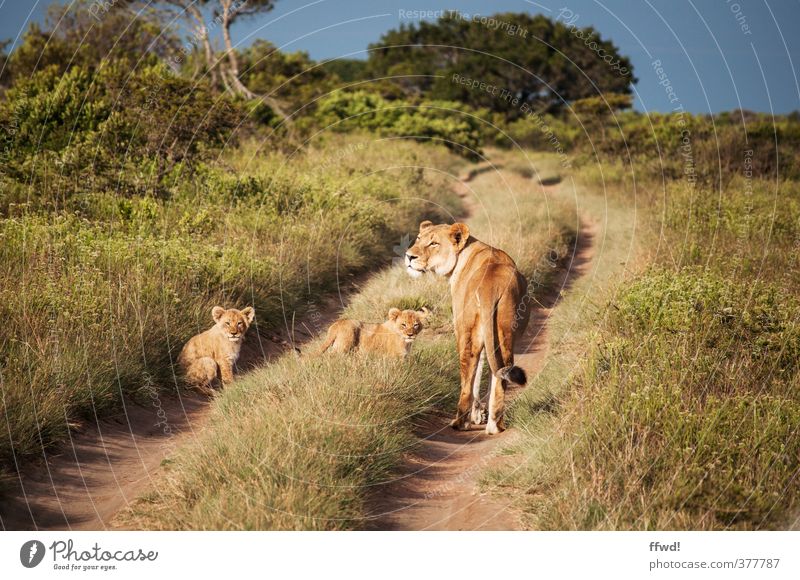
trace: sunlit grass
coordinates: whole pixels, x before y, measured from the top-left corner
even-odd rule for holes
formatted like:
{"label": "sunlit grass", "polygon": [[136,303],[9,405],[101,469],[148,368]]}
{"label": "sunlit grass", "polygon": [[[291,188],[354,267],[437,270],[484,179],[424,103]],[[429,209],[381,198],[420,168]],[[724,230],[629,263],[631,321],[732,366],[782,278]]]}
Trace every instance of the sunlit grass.
{"label": "sunlit grass", "polygon": [[[407,361],[360,355],[288,356],[251,374],[223,392],[215,401],[206,429],[198,440],[180,450],[168,466],[163,481],[119,518],[118,523],[126,527],[168,529],[348,529],[365,527],[365,505],[373,484],[389,479],[403,454],[414,443],[413,428],[420,417],[434,410],[452,411],[458,391],[458,363],[453,337],[449,288],[446,280],[428,275],[412,281],[400,266],[376,274],[353,298],[344,315],[380,323],[390,307],[430,308],[433,313]],[[538,186],[523,178],[486,172],[469,184],[482,203],[482,211],[469,220],[479,238],[509,250],[529,275],[553,247],[566,248],[574,237],[569,204],[557,203],[543,204]],[[508,199],[514,199],[517,210],[509,219]],[[305,347],[303,352],[314,353],[317,343]]]}

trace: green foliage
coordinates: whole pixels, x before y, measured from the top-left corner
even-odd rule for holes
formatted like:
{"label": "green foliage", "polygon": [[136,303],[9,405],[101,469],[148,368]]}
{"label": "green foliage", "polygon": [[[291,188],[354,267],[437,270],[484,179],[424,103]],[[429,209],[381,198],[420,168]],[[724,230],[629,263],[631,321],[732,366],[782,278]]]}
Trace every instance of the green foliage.
{"label": "green foliage", "polygon": [[593,117],[598,117],[605,120],[609,119],[613,114],[632,107],[633,99],[631,95],[625,94],[606,93],[601,96],[592,96],[576,100],[572,105],[572,109],[578,116]]}
{"label": "green foliage", "polygon": [[[239,114],[234,104],[225,98],[215,99],[205,88],[173,74],[162,64],[148,66],[131,72],[124,61],[109,61],[94,72],[76,65],[63,74],[55,64],[15,83],[0,104],[0,148],[7,152],[6,171],[9,176],[45,191],[58,192],[58,197],[101,189],[114,189],[123,193],[162,191],[171,172],[189,170],[228,141]],[[35,198],[38,203],[58,203],[42,195]]]}
{"label": "green foliage", "polygon": [[618,302],[618,327],[621,333],[630,329],[633,333],[665,336],[693,334],[701,338],[700,349],[709,347],[732,351],[741,348],[763,362],[772,360],[773,364],[759,365],[764,377],[748,375],[747,379],[760,388],[775,373],[793,373],[800,363],[800,329],[796,323],[800,307],[796,300],[782,297],[779,288],[758,283],[743,286],[721,276],[696,268],[685,268],[677,275],[673,271],[655,270],[633,284]]}
{"label": "green foliage", "polygon": [[[630,93],[630,85],[633,81],[631,62],[619,54],[616,47],[591,28],[574,29],[541,15],[532,16],[525,13],[503,13],[484,19],[467,18],[456,12],[449,12],[434,23],[424,21],[387,32],[378,43],[370,45],[369,71],[372,77],[397,76],[395,82],[409,95],[421,94],[427,99],[457,101],[475,108],[482,108],[501,113],[510,121],[524,115],[523,105],[534,110],[558,110],[567,102],[601,93]],[[499,97],[491,92],[453,81],[454,74],[510,92],[518,101]],[[622,68],[615,70],[603,57],[607,55]],[[629,74],[620,74],[623,67]]]}
{"label": "green foliage", "polygon": [[506,124],[500,122],[499,125],[505,134],[495,133],[495,141],[498,146],[506,148],[513,146],[533,149],[540,152],[557,153],[560,148],[565,151],[573,151],[575,142],[579,140],[583,129],[565,121],[562,117],[548,114],[544,114],[537,117],[529,116],[521,118]]}
{"label": "green foliage", "polygon": [[37,71],[54,66],[60,75],[73,66],[93,70],[107,60],[125,60],[142,66],[155,64],[179,47],[179,39],[151,13],[144,11],[134,16],[116,6],[99,17],[91,11],[102,5],[92,0],[78,0],[70,3],[54,3],[49,7],[47,20],[44,29],[34,21],[25,33],[19,45],[14,49],[3,75],[2,84],[10,86],[17,80],[27,79]]}
{"label": "green foliage", "polygon": [[615,162],[620,159],[631,159],[638,165],[649,165],[649,170],[670,179],[680,179],[716,186],[747,170],[751,176],[780,176],[784,179],[800,178],[800,123],[787,116],[777,117],[760,114],[749,114],[746,126],[742,126],[742,117],[734,113],[725,113],[714,117],[685,113],[656,113],[614,112],[614,101],[609,100],[610,107],[600,97],[575,103],[574,116],[564,118],[565,127],[559,128],[558,136],[571,143],[573,152],[585,155],[589,163],[596,163],[598,155],[603,162]]}
{"label": "green foliage", "polygon": [[359,59],[339,58],[324,62],[322,66],[329,74],[338,76],[339,80],[345,83],[350,83],[367,79],[369,78],[367,67],[367,61]]}
{"label": "green foliage", "polygon": [[[800,418],[797,377],[800,366],[800,303],[786,299],[772,286],[744,284],[706,272],[686,268],[679,273],[656,270],[636,282],[619,302],[620,310],[607,341],[593,353],[587,373],[581,381],[588,398],[580,407],[593,410],[578,421],[576,455],[588,457],[588,469],[608,474],[599,504],[608,519],[593,520],[587,512],[574,514],[582,527],[707,528],[737,526],[761,528],[777,522],[796,501],[794,494],[785,495],[799,466],[800,440],[795,430]],[[645,512],[621,497],[634,494],[648,505]]]}
{"label": "green foliage", "polygon": [[462,104],[450,102],[432,101],[415,104],[408,102],[388,101],[376,93],[364,91],[337,92],[319,101],[316,117],[319,125],[338,131],[350,131],[356,128],[369,130],[384,136],[413,138],[417,140],[438,142],[466,157],[477,157],[480,152],[482,137],[482,122],[474,113],[464,109]]}
{"label": "green foliage", "polygon": [[267,94],[285,103],[290,112],[298,111],[300,115],[306,115],[310,112],[303,108],[309,107],[313,110],[314,101],[321,96],[333,90],[336,86],[335,79],[327,69],[314,63],[305,52],[286,53],[280,51],[272,44],[263,40],[256,40],[251,46],[243,50],[240,57],[241,77],[250,90],[258,94]]}

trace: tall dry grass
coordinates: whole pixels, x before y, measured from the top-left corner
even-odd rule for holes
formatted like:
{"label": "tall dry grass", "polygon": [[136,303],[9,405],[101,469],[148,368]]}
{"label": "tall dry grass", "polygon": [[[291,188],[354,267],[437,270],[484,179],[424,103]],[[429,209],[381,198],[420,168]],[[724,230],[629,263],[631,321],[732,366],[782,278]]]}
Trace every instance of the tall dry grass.
{"label": "tall dry grass", "polygon": [[[723,192],[669,181],[662,197],[657,183],[638,180],[640,195],[634,197],[625,168],[611,163],[602,167],[609,189],[605,197],[585,191],[587,202],[607,215],[597,267],[591,278],[579,283],[553,315],[554,329],[564,325],[583,341],[565,340],[560,329],[552,340],[556,353],[514,411],[511,424],[531,435],[507,451],[516,457],[509,467],[489,473],[484,483],[512,494],[532,529],[766,529],[787,527],[798,506],[797,478],[800,471],[800,339],[796,243],[800,236],[800,187],[794,182],[773,183],[732,177]],[[621,268],[619,262],[630,263],[631,240],[640,250],[639,268]],[[597,168],[576,178],[589,187],[598,187]],[[637,217],[637,235],[619,236]]]}
{"label": "tall dry grass", "polygon": [[[253,373],[226,390],[215,400],[206,431],[172,457],[162,481],[117,520],[126,527],[165,529],[349,529],[365,527],[370,514],[366,503],[373,485],[390,478],[403,453],[414,443],[413,428],[421,416],[434,410],[453,412],[458,389],[458,363],[454,344],[449,289],[446,280],[429,276],[414,281],[398,266],[373,276],[344,311],[346,316],[375,322],[384,320],[389,307],[413,308],[428,307],[434,312],[408,360],[394,360],[376,356],[344,355],[304,356],[298,359],[290,355]],[[477,237],[508,250],[530,276],[555,248],[566,249],[575,235],[572,228],[573,208],[556,200],[542,201],[546,195],[535,181],[517,175],[488,171],[470,181],[470,200],[478,209],[468,221]],[[313,354],[318,342],[303,350]],[[511,203],[516,209],[512,215],[507,211]]]}
{"label": "tall dry grass", "polygon": [[124,197],[102,191],[67,199],[63,209],[13,205],[0,220],[0,378],[0,414],[6,434],[0,441],[0,475],[64,439],[69,429],[115,408],[123,396],[146,396],[151,388],[177,389],[173,363],[185,340],[211,325],[210,307],[255,305],[259,327],[268,328],[306,306],[309,298],[337,290],[339,282],[358,272],[390,263],[391,249],[402,234],[423,218],[442,219],[458,208],[458,198],[449,191],[449,177],[462,162],[440,149],[395,140],[388,142],[357,135],[330,139],[296,155],[262,152],[254,142],[228,153],[219,163],[199,167],[192,182],[180,182],[168,197]]}

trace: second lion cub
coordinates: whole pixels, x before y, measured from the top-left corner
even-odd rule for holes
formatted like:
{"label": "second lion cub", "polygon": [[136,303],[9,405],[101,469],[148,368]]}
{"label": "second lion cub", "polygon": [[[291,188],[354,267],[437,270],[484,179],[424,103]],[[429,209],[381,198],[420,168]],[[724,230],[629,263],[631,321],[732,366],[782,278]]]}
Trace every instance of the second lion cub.
{"label": "second lion cub", "polygon": [[431,312],[425,307],[421,311],[407,310],[402,311],[397,308],[391,308],[388,313],[388,320],[383,323],[368,323],[347,319],[340,319],[333,323],[328,330],[327,337],[319,352],[320,355],[331,348],[333,352],[345,353],[354,350],[384,354],[393,356],[404,357],[409,353],[414,340],[423,328],[423,321]]}

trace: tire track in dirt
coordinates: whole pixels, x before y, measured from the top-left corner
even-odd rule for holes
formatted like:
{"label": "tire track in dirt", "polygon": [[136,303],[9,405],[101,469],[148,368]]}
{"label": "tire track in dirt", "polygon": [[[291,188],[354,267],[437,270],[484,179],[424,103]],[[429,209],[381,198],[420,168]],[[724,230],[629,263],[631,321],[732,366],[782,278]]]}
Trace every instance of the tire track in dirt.
{"label": "tire track in dirt", "polygon": [[[174,450],[191,440],[204,425],[210,409],[210,399],[175,387],[169,391],[153,389],[153,405],[144,405],[125,399],[120,414],[89,421],[71,434],[69,440],[58,448],[43,451],[41,461],[25,465],[3,492],[0,504],[0,530],[94,530],[111,529],[114,516],[149,489],[157,489],[155,480],[162,464]],[[285,318],[285,328],[280,337],[265,331],[254,333],[244,343],[239,363],[240,371],[246,371],[263,365],[292,347],[289,341],[299,346],[312,339],[340,315],[349,298],[376,272],[366,272],[341,283],[337,293],[323,300],[308,319],[294,319],[290,313]],[[458,181],[457,190],[465,203],[465,212],[472,212],[465,193],[458,186],[493,166],[479,165]]]}
{"label": "tire track in dirt", "polygon": [[[172,452],[194,437],[203,428],[210,409],[210,399],[173,386],[169,391],[153,388],[150,405],[124,400],[121,412],[116,415],[91,421],[72,433],[65,444],[52,450],[44,450],[42,460],[25,466],[4,491],[0,505],[0,528],[4,530],[100,530],[113,528],[112,519],[142,493],[153,488],[160,467]],[[353,294],[366,276],[359,276],[343,284],[338,295],[329,297],[314,312],[313,320],[292,320],[293,329],[285,329],[282,336],[263,331],[252,333],[244,343],[238,367],[243,372],[262,365],[292,348],[288,341],[299,335],[298,346],[313,338],[314,331],[304,331],[308,326],[321,327],[333,321],[341,313],[346,297]]]}
{"label": "tire track in dirt", "polygon": [[[377,486],[369,503],[368,529],[391,530],[518,530],[521,526],[515,512],[491,494],[478,492],[478,479],[483,471],[508,459],[498,454],[502,447],[512,442],[517,433],[512,427],[500,435],[488,436],[484,434],[484,425],[474,426],[471,431],[455,431],[448,425],[452,416],[437,415],[428,418],[418,430],[419,443],[405,458],[395,478],[391,481]],[[583,218],[570,259],[560,267],[551,289],[546,295],[537,297],[540,304],[533,310],[528,327],[518,346],[525,347],[515,354],[515,363],[525,369],[530,381],[545,364],[549,349],[548,322],[552,310],[557,307],[561,293],[569,288],[575,280],[589,272],[594,255],[598,225]],[[463,179],[459,193],[465,198],[468,194],[467,182],[478,173],[473,171]],[[507,405],[511,405],[522,388],[510,388],[507,392]],[[471,210],[475,206],[467,201],[466,207]]]}

